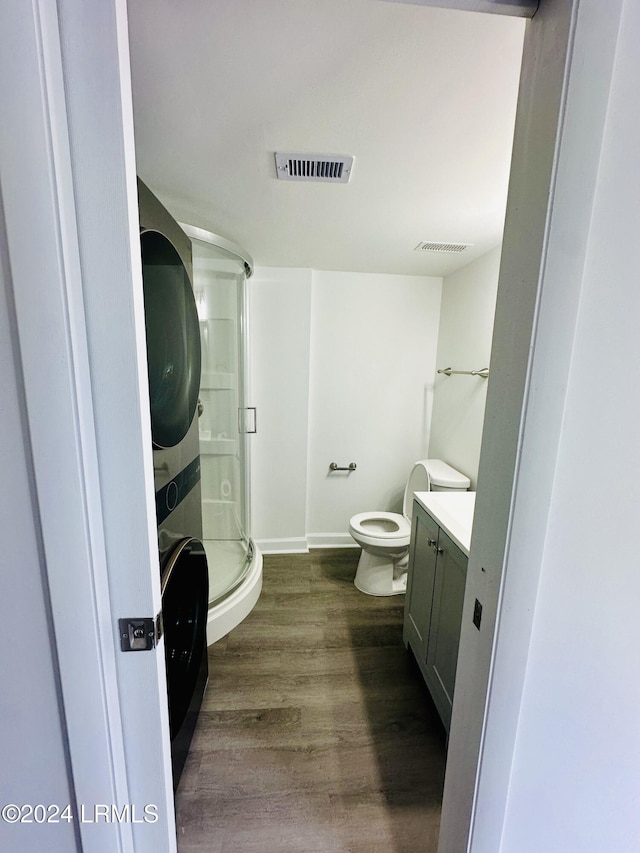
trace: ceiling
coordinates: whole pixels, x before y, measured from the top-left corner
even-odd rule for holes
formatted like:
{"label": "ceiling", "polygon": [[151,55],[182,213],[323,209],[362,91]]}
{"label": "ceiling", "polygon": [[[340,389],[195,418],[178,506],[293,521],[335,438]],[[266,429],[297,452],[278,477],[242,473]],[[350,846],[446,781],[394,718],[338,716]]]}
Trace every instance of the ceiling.
{"label": "ceiling", "polygon": [[[501,243],[524,27],[524,19],[371,0],[128,0],[134,112],[138,173],[179,220],[210,230],[239,244],[261,265],[445,276]],[[348,184],[278,181],[274,161],[276,150],[355,155],[353,174]],[[473,244],[459,254],[413,251],[420,241]]]}

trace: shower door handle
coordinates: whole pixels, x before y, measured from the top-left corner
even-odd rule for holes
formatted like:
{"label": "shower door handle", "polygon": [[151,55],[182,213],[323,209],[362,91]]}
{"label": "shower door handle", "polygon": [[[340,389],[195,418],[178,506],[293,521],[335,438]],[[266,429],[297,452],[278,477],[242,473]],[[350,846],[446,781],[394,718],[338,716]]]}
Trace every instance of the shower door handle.
{"label": "shower door handle", "polygon": [[[238,409],[238,432],[242,434],[253,434],[257,432],[257,426],[256,407],[245,407]],[[247,413],[252,413],[252,416],[248,416]],[[248,425],[250,422],[251,426]]]}

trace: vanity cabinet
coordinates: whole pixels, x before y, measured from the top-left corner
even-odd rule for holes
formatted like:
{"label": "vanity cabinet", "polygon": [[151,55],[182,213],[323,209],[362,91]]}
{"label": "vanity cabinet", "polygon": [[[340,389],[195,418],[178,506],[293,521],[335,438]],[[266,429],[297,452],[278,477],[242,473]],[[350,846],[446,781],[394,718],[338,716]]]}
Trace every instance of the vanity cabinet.
{"label": "vanity cabinet", "polygon": [[416,501],[414,505],[404,618],[403,641],[413,652],[445,727],[449,732],[466,579],[467,557],[458,546],[432,516]]}

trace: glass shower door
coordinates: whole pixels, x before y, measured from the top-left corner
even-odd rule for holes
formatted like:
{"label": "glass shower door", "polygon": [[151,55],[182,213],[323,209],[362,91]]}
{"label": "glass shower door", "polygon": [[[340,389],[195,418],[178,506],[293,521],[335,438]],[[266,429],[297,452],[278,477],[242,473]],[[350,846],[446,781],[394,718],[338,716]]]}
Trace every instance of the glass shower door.
{"label": "glass shower door", "polygon": [[252,553],[249,518],[247,411],[245,407],[245,287],[247,266],[241,257],[204,239],[195,239],[191,233],[193,248],[193,276],[202,347],[202,366],[200,392],[199,424],[203,525],[203,537],[209,568],[210,605],[219,602],[237,588],[249,569]]}

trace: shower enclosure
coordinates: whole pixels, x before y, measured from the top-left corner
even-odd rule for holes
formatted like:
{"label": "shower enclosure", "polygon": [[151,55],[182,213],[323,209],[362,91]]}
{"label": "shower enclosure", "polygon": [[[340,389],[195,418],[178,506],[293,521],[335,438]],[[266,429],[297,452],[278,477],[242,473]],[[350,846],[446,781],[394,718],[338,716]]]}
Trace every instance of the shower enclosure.
{"label": "shower enclosure", "polygon": [[209,606],[207,636],[210,644],[221,638],[246,617],[259,597],[262,583],[262,557],[250,537],[249,435],[256,430],[255,409],[246,407],[247,349],[246,282],[252,271],[252,260],[240,247],[210,232],[184,224],[183,228],[193,243],[193,282],[200,327],[202,354],[199,412],[203,538],[209,569]]}

